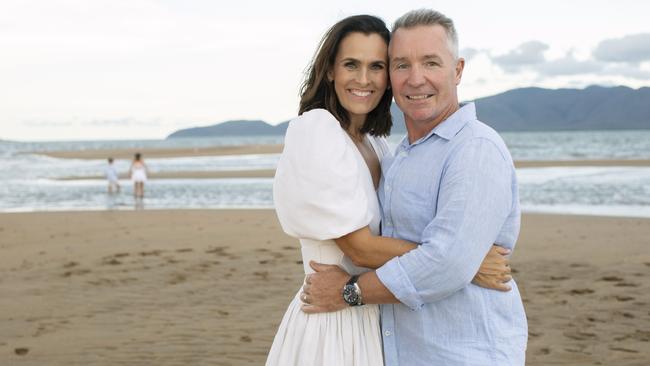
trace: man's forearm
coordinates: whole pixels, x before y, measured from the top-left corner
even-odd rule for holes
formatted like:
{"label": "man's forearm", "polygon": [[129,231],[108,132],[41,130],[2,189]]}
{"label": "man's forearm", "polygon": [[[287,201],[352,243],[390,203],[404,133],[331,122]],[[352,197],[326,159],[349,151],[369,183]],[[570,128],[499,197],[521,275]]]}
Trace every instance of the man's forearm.
{"label": "man's forearm", "polygon": [[358,281],[358,284],[361,289],[362,301],[366,304],[385,304],[398,303],[400,302],[384,285],[379,279],[374,270],[361,275]]}

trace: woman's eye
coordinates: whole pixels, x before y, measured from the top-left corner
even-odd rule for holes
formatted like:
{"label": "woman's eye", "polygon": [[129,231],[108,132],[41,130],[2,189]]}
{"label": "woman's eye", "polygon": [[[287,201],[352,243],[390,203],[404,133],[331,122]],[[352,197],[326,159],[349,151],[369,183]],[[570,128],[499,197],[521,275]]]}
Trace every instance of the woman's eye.
{"label": "woman's eye", "polygon": [[373,64],[372,66],[371,64],[371,69],[376,70],[382,70],[384,69],[384,65],[382,64]]}
{"label": "woman's eye", "polygon": [[356,64],[352,62],[349,62],[344,64],[344,67],[348,69],[354,69],[356,68]]}

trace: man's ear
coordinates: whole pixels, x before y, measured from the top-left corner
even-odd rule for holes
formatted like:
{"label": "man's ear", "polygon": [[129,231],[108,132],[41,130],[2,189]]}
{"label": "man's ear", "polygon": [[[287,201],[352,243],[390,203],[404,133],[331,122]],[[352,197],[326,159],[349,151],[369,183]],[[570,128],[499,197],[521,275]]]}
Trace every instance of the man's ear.
{"label": "man's ear", "polygon": [[464,71],[465,62],[464,58],[458,58],[455,69],[455,77],[456,85],[460,84],[462,77],[463,69]]}

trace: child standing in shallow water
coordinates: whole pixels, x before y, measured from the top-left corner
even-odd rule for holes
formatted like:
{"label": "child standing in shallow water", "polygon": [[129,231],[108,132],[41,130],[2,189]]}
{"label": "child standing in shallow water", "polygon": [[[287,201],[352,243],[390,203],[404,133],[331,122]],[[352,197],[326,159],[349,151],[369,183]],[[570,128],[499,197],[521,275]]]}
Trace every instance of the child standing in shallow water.
{"label": "child standing in shallow water", "polygon": [[116,170],[113,163],[114,161],[112,157],[108,157],[108,165],[105,171],[105,175],[108,182],[108,193],[111,194],[120,192],[119,178]]}
{"label": "child standing in shallow water", "polygon": [[147,179],[147,168],[144,162],[140,153],[136,153],[130,169],[131,180],[134,182],[134,196],[137,198],[144,198],[144,183]]}

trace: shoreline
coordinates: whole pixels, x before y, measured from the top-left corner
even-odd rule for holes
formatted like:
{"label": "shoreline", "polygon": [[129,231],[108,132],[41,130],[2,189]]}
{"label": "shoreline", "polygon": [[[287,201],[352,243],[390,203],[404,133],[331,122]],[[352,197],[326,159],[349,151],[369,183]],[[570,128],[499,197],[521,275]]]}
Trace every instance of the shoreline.
{"label": "shoreline", "polygon": [[131,149],[100,149],[76,151],[26,152],[22,154],[31,154],[42,155],[54,158],[87,160],[104,159],[111,157],[115,159],[132,159],[135,152],[140,152],[145,160],[148,158],[165,158],[188,157],[220,156],[239,155],[262,154],[274,154],[282,152],[283,145],[263,145],[243,145],[189,148],[149,148],[139,149],[135,148]]}
{"label": "shoreline", "polygon": [[[23,154],[32,154],[64,159],[75,159],[88,160],[105,159],[110,156],[116,159],[131,159],[136,151],[142,153],[144,158],[166,158],[199,157],[265,154],[278,154],[282,152],[283,145],[242,145],[240,146],[226,146],[202,148],[158,149],[104,149],[77,151],[28,152]],[[515,161],[515,168],[561,167],[568,167],[587,166],[592,167],[627,166],[650,167],[650,159],[597,159],[581,160],[523,160]],[[182,172],[189,177],[189,172]]]}

